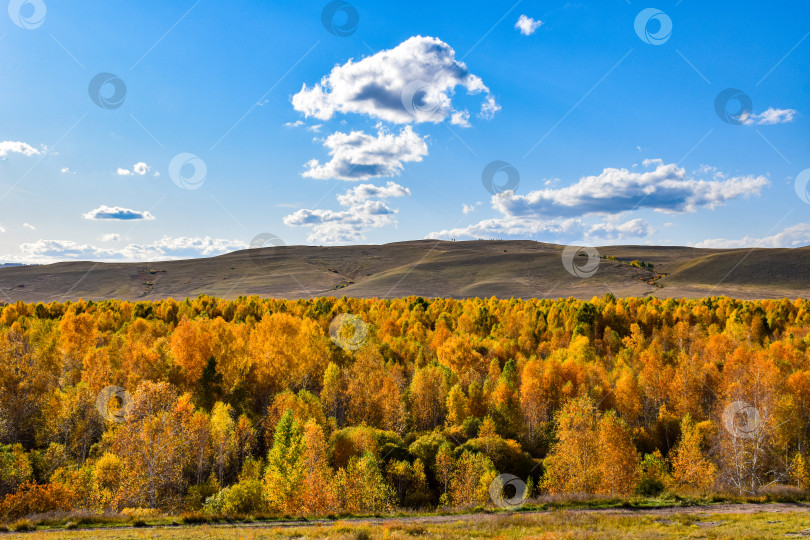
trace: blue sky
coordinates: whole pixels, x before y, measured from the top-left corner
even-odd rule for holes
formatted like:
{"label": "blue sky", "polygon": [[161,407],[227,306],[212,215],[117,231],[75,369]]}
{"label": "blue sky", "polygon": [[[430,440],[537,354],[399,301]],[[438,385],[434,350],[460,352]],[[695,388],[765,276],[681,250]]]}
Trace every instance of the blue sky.
{"label": "blue sky", "polygon": [[[11,1],[7,17],[0,9],[0,262],[45,262],[76,259],[143,260],[212,255],[246,247],[257,234],[271,233],[288,245],[371,244],[426,238],[518,238],[560,243],[693,245],[705,247],[794,247],[810,244],[809,170],[810,166],[810,6],[794,2],[559,2],[324,2],[196,1],[163,3]],[[481,177],[485,170],[497,170],[487,190]]]}

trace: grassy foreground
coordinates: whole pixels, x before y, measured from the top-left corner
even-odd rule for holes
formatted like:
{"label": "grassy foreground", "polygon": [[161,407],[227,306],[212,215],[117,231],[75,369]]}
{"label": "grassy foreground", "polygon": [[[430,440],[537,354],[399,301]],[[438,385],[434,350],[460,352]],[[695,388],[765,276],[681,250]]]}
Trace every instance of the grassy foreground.
{"label": "grassy foreground", "polygon": [[546,512],[525,512],[391,518],[365,518],[330,521],[187,525],[158,525],[134,528],[98,528],[82,530],[55,529],[3,534],[3,538],[51,539],[66,538],[138,539],[143,538],[244,539],[297,538],[332,538],[336,539],[437,537],[443,538],[741,538],[810,537],[810,506],[782,504],[746,505],[737,504],[714,507],[668,508],[645,510],[610,509],[569,509]]}

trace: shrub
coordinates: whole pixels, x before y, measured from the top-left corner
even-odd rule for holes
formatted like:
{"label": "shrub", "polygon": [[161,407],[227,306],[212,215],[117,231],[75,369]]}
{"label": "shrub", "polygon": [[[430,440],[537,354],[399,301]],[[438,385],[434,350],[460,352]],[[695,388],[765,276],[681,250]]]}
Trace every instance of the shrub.
{"label": "shrub", "polygon": [[32,531],[36,530],[36,526],[30,521],[26,519],[20,519],[13,524],[11,528],[12,531],[21,532]]}
{"label": "shrub", "polygon": [[665,491],[665,485],[660,480],[653,478],[643,478],[639,483],[635,491],[636,495],[647,497],[656,497]]}

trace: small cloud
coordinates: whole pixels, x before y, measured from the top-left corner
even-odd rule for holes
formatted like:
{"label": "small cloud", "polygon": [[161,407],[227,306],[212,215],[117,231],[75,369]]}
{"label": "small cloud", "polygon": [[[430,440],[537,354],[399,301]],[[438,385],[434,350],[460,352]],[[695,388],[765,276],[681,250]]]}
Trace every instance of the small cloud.
{"label": "small cloud", "polygon": [[731,239],[719,238],[707,239],[696,244],[695,247],[702,248],[724,249],[739,248],[792,248],[810,245],[810,223],[798,223],[770,236],[760,237],[756,237],[747,235],[740,239]]}
{"label": "small cloud", "polygon": [[150,166],[143,162],[139,162],[133,165],[133,171],[134,173],[142,176],[146,174],[151,170]]}
{"label": "small cloud", "polygon": [[283,125],[286,127],[299,127],[304,125],[305,123],[304,122],[300,120],[296,120],[295,122],[287,122]]}
{"label": "small cloud", "polygon": [[521,15],[515,25],[515,28],[519,30],[522,35],[527,36],[534,34],[539,27],[544,23],[540,20],[536,20],[525,15]]}
{"label": "small cloud", "polygon": [[613,241],[626,238],[641,238],[650,236],[655,233],[655,229],[642,219],[637,218],[620,224],[606,223],[601,223],[591,226],[586,233],[586,239],[593,241],[600,240],[606,240]]}
{"label": "small cloud", "polygon": [[75,174],[75,172],[71,171],[69,167],[64,167],[60,169],[60,172],[63,174]]}
{"label": "small cloud", "polygon": [[0,157],[4,157],[11,153],[18,153],[27,156],[37,155],[41,154],[41,151],[24,142],[18,141],[0,141]]}
{"label": "small cloud", "polygon": [[[150,172],[152,168],[144,162],[136,162],[132,167],[132,169],[120,168],[117,169],[117,174],[121,176],[125,176],[138,175],[143,176]],[[155,173],[155,177],[159,175],[158,173]]]}
{"label": "small cloud", "polygon": [[146,244],[129,244],[114,248],[106,248],[64,240],[50,240],[42,239],[35,242],[20,244],[20,250],[24,255],[18,258],[19,262],[40,263],[48,263],[63,260],[130,261],[149,261],[181,259],[217,255],[249,247],[244,241],[238,240],[218,239],[207,237],[164,237],[159,240]]}
{"label": "small cloud", "polygon": [[111,233],[107,234],[103,234],[98,238],[103,242],[116,242],[120,241],[121,237],[121,235],[116,233]]}
{"label": "small cloud", "polygon": [[306,163],[307,170],[302,173],[303,177],[323,180],[336,179],[351,181],[364,180],[376,177],[390,177],[399,175],[403,169],[403,162],[420,162],[429,151],[424,138],[420,137],[410,126],[405,126],[398,134],[389,132],[381,126],[376,137],[360,131],[353,131],[349,133],[335,132],[324,139],[322,143],[328,149],[331,157],[330,161],[323,163],[313,159]]}
{"label": "small cloud", "polygon": [[347,243],[363,239],[366,231],[390,225],[396,225],[396,215],[398,211],[388,206],[386,200],[390,198],[411,196],[410,189],[390,181],[384,186],[377,186],[370,184],[361,184],[337,196],[338,203],[347,209],[338,211],[319,209],[301,209],[283,218],[284,225],[310,227],[311,231],[307,238],[310,242],[321,244]]}
{"label": "small cloud", "polygon": [[23,223],[23,228],[34,231],[36,230],[36,227],[26,222],[27,223]]}
{"label": "small cloud", "polygon": [[82,215],[84,218],[90,220],[116,220],[121,221],[144,220],[154,220],[155,218],[149,211],[139,211],[118,207],[109,207],[103,205]]}
{"label": "small cloud", "polygon": [[480,112],[478,116],[485,119],[492,119],[495,113],[501,110],[502,106],[498,105],[493,96],[488,96],[482,104]]}
{"label": "small cloud", "polygon": [[317,124],[307,127],[307,130],[314,132],[320,132],[321,127],[322,129],[323,124]]}
{"label": "small cloud", "polygon": [[476,208],[482,204],[480,201],[477,202],[471,205],[464,203],[462,209],[463,214],[468,214],[473,212],[477,209]]}
{"label": "small cloud", "polygon": [[793,109],[775,109],[771,107],[759,114],[752,113],[745,115],[742,119],[742,123],[746,125],[771,125],[792,122],[799,113]]}

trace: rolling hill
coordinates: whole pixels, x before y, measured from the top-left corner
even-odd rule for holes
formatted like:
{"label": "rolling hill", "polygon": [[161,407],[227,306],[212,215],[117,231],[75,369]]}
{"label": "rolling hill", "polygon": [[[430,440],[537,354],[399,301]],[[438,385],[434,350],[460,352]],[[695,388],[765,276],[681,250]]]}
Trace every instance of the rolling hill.
{"label": "rolling hill", "polygon": [[[54,300],[107,299],[150,300],[171,297],[176,299],[206,294],[229,298],[246,295],[296,299],[320,296],[391,297],[418,295],[429,297],[528,297],[555,298],[572,296],[587,299],[609,293],[619,296],[698,297],[724,295],[745,298],[806,297],[810,291],[810,247],[791,249],[706,249],[660,246],[609,246],[597,248],[601,257],[597,271],[589,278],[574,277],[562,265],[563,246],[529,241],[473,241],[459,242],[421,240],[386,244],[327,247],[303,246],[270,247],[238,251],[210,258],[144,263],[65,262],[38,266],[13,266],[0,268],[0,301],[50,302]],[[630,265],[632,260],[653,264],[652,269]]]}

